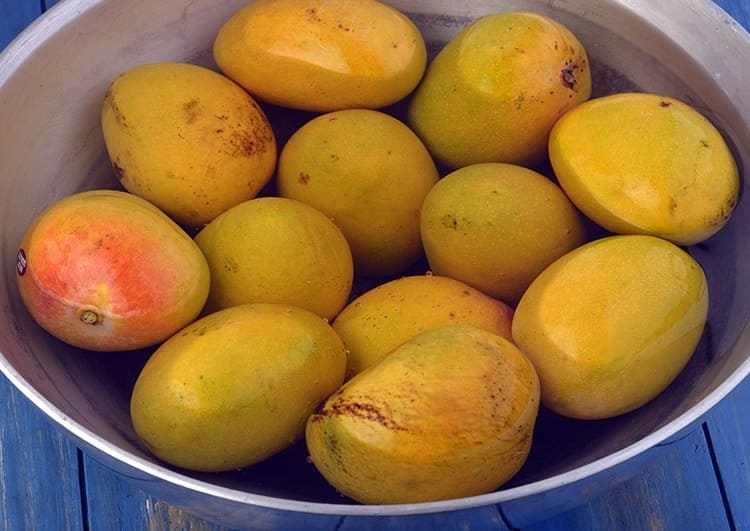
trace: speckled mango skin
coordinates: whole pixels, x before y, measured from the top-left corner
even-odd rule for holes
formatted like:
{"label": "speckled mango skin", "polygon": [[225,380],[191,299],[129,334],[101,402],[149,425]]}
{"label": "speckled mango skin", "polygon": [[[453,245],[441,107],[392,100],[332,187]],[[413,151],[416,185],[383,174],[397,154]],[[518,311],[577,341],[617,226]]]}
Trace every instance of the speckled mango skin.
{"label": "speckled mango skin", "polygon": [[716,233],[727,223],[738,201],[740,189],[740,177],[734,156],[719,130],[695,108],[675,98],[649,93],[620,93],[591,100],[565,114],[554,127],[549,140],[550,161],[560,184],[574,203],[590,218],[611,232],[626,234],[649,234],[665,238],[680,245],[694,245]]}
{"label": "speckled mango skin", "polygon": [[542,402],[561,415],[583,419],[598,419],[612,417],[637,409],[657,396],[674,380],[692,356],[704,330],[708,309],[708,286],[702,267],[687,252],[664,239],[645,235],[616,235],[591,242],[562,257],[550,266],[533,282],[517,306],[512,327],[513,340],[534,363],[542,385]]}
{"label": "speckled mango skin", "polygon": [[489,332],[462,325],[447,325],[419,334],[396,349],[382,361],[351,379],[328,399],[309,419],[306,429],[306,440],[312,461],[321,473],[338,491],[361,503],[382,504],[425,502],[482,494],[496,489],[516,473],[527,459],[539,405],[539,383],[531,363],[511,342]]}
{"label": "speckled mango skin", "polygon": [[511,338],[512,307],[485,294],[463,282],[450,278],[430,274],[406,276],[389,281],[367,291],[348,304],[334,320],[332,326],[342,339],[348,351],[347,379],[378,363],[395,348],[419,333],[435,327],[452,324],[465,324],[495,333],[507,339]]}
{"label": "speckled mango skin", "polygon": [[403,122],[384,112],[370,109],[349,109],[322,114],[312,119],[296,131],[282,149],[278,161],[277,186],[279,195],[305,202],[325,213],[341,228],[350,245],[355,264],[355,274],[359,277],[385,277],[401,274],[423,255],[420,233],[419,220],[422,203],[429,190],[438,182],[439,174],[434,162],[422,142]]}
{"label": "speckled mango skin", "polygon": [[259,99],[288,108],[322,112],[351,108],[380,108],[399,101],[412,91],[423,75],[427,60],[426,46],[419,30],[408,17],[390,6],[375,0],[349,0],[345,2],[330,0],[259,0],[250,3],[236,13],[220,28],[213,47],[215,61],[222,71]]}
{"label": "speckled mango skin", "polygon": [[204,67],[183,63],[156,63],[135,66],[125,71],[113,81],[106,94],[101,113],[102,128],[107,152],[120,182],[125,189],[152,202],[181,225],[189,229],[199,229],[232,206],[256,196],[272,177],[276,165],[277,151],[275,135],[262,109],[240,86],[221,74]]}
{"label": "speckled mango skin", "polygon": [[408,110],[408,122],[438,161],[453,169],[481,162],[505,162],[528,166],[539,162],[546,156],[548,132],[563,113],[589,98],[591,94],[591,75],[587,54],[581,42],[562,24],[541,14],[522,11],[508,11],[482,17],[463,29],[447,43],[429,65],[411,100]]}
{"label": "speckled mango skin", "polygon": [[237,469],[264,460],[303,437],[306,420],[318,404],[343,382],[347,354],[341,341],[325,320],[309,311],[288,305],[264,304],[246,304],[210,314],[183,329],[160,346],[148,360],[138,377],[131,396],[130,411],[135,431],[154,455],[172,465],[191,470],[212,472]]}
{"label": "speckled mango skin", "polygon": [[432,273],[460,280],[514,307],[526,288],[543,269],[559,257],[587,241],[589,234],[582,216],[558,186],[544,175],[524,167],[503,163],[483,163],[470,165],[451,172],[431,189],[422,205],[421,218],[421,233],[424,248]]}
{"label": "speckled mango skin", "polygon": [[347,303],[354,280],[353,260],[349,246],[341,230],[321,212],[303,202],[281,197],[259,197],[241,203],[220,215],[200,231],[194,239],[207,261],[212,279],[206,306],[206,311],[214,311],[245,303],[268,303],[291,304],[311,311],[327,319],[333,319]]}

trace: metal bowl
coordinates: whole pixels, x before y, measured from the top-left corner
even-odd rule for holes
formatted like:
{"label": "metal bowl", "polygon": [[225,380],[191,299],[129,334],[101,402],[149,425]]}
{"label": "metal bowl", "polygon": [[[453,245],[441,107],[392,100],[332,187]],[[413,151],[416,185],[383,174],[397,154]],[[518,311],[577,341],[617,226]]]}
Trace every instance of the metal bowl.
{"label": "metal bowl", "polygon": [[[332,527],[345,515],[382,519],[379,525],[403,525],[405,520],[425,513],[500,508],[513,523],[520,526],[577,502],[636,472],[646,450],[679,435],[733,389],[750,371],[750,276],[741,273],[750,269],[750,237],[741,229],[750,225],[750,204],[742,199],[730,223],[717,235],[690,250],[707,271],[711,293],[709,325],[696,353],[679,378],[657,400],[630,414],[603,421],[571,421],[542,411],[528,462],[517,476],[495,493],[441,502],[372,507],[353,503],[331,489],[307,461],[303,443],[251,469],[214,475],[189,473],[171,468],[154,459],[140,444],[130,424],[128,406],[130,390],[139,369],[149,353],[95,354],[67,347],[40,330],[25,311],[15,287],[16,246],[32,219],[49,203],[81,189],[117,186],[105,153],[99,122],[100,107],[109,82],[128,66],[158,60],[182,60],[212,66],[211,44],[218,27],[246,0],[71,0],[58,4],[13,41],[0,57],[0,239],[3,257],[0,296],[4,318],[0,324],[0,368],[14,385],[96,459],[128,478],[146,491],[201,517],[237,528],[252,520],[270,527],[283,527],[304,521],[319,528]],[[627,90],[657,91],[685,100],[706,113],[728,137],[742,168],[750,168],[750,100],[746,96],[746,73],[750,71],[750,36],[709,0],[560,0],[410,1],[391,2],[414,18],[433,52],[473,18],[499,10],[528,9],[552,15],[575,31],[591,56],[596,94]]]}

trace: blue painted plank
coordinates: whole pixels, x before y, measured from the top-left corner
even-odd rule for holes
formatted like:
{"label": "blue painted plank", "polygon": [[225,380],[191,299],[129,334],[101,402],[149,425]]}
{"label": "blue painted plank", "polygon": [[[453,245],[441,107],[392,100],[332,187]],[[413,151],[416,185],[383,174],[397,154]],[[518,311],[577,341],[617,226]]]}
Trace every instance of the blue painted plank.
{"label": "blue painted plank", "polygon": [[709,413],[706,424],[707,430],[706,436],[713,450],[718,470],[724,489],[730,514],[737,530],[750,530],[750,416],[747,409],[750,404],[750,379],[748,379]]}
{"label": "blue painted plank", "polygon": [[381,531],[394,530],[405,531],[450,530],[507,531],[511,529],[506,525],[501,514],[495,506],[490,506],[458,511],[430,514],[379,518],[356,516],[346,516],[336,531]]}
{"label": "blue painted plank", "polygon": [[711,452],[700,428],[687,433],[684,437],[669,444],[662,445],[651,450],[652,460],[638,476],[619,485],[579,507],[560,514],[551,519],[523,528],[523,531],[606,530],[704,530],[720,531],[732,529],[724,507],[721,488],[715,476]]}
{"label": "blue painted plank", "polygon": [[0,530],[11,531],[22,529],[32,529],[36,531],[82,530],[82,519],[78,470],[78,450],[70,443],[68,438],[52,427],[45,417],[19,392],[13,388],[4,375],[0,375]]}
{"label": "blue painted plank", "polygon": [[15,36],[36,18],[40,15],[41,9],[41,5],[39,1],[18,0],[5,0],[0,2],[0,50],[4,48]]}
{"label": "blue painted plank", "polygon": [[750,3],[746,0],[715,0],[715,3],[721,7],[737,21],[746,28],[750,28]]}
{"label": "blue painted plank", "polygon": [[[180,496],[181,508],[152,496],[140,488],[138,483],[117,474],[90,457],[84,457],[83,464],[85,469],[86,501],[89,529],[93,530],[106,529],[194,530],[207,531],[231,531],[231,529],[210,521],[211,517],[226,525],[228,519],[241,529],[284,530],[326,531],[338,529],[343,517],[333,515],[314,515],[256,507],[250,516],[237,514],[223,506],[219,509],[212,507],[202,499],[198,501],[205,512],[201,513],[204,518],[199,518],[189,513],[193,505],[188,496]],[[148,481],[145,489],[152,488]]]}
{"label": "blue painted plank", "polygon": [[[150,496],[134,486],[131,482],[89,457],[84,456],[83,465],[85,469],[86,491],[86,502],[88,517],[88,528],[92,530],[105,529],[191,529],[205,531],[228,531],[228,529],[197,518],[182,510]],[[162,523],[168,523],[168,527],[163,526]]]}

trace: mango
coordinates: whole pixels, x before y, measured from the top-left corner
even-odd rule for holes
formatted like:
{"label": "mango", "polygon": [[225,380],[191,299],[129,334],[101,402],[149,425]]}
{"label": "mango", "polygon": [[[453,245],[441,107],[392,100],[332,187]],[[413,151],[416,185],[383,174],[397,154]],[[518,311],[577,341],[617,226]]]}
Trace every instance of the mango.
{"label": "mango", "polygon": [[281,151],[278,163],[277,187],[279,195],[305,202],[328,215],[341,229],[349,242],[355,265],[355,274],[360,277],[384,277],[402,273],[423,255],[419,223],[422,201],[440,176],[428,151],[416,135],[401,121],[381,111],[365,109],[350,109],[320,115],[301,126],[291,137]]}
{"label": "mango", "polygon": [[325,401],[308,420],[305,437],[312,462],[324,477],[340,492],[361,503],[380,504],[426,502],[483,494],[499,487],[519,470],[528,456],[539,406],[539,382],[530,361],[509,341],[490,332],[463,325],[448,325],[423,332],[395,349],[384,360],[351,379]]}
{"label": "mango", "polygon": [[380,108],[399,101],[409,94],[419,82],[425,70],[427,59],[426,47],[420,31],[409,18],[395,8],[375,0],[350,0],[343,2],[328,0],[259,0],[250,3],[232,15],[221,27],[214,41],[213,51],[215,62],[223,72],[259,99],[279,106],[310,111],[325,112],[349,108]]}
{"label": "mango", "polygon": [[512,335],[515,342],[534,364],[542,385],[542,403],[561,415],[583,419],[598,419],[612,417],[632,411],[651,401],[675,379],[692,356],[706,324],[708,305],[708,286],[701,265],[685,251],[664,239],[646,235],[615,235],[593,241],[569,253],[552,264],[532,283],[517,306],[512,327]]}
{"label": "mango", "polygon": [[378,363],[396,347],[420,333],[429,329],[448,324],[466,324],[497,334],[511,340],[511,322],[514,311],[507,304],[488,296],[465,283],[448,277],[428,274],[406,276],[383,283],[363,293],[347,305],[333,321],[332,326],[342,339],[348,351],[347,379]]}
{"label": "mango", "polygon": [[471,165],[451,172],[430,190],[422,206],[421,229],[423,244],[430,268],[434,274],[457,279],[511,305],[515,305],[534,278],[553,261],[587,241],[588,231],[583,218],[561,189],[552,181],[540,173],[520,166],[502,163],[484,163]]}
{"label": "mango", "polygon": [[306,421],[317,405],[343,382],[346,354],[340,339],[323,319],[309,311],[288,305],[264,304],[248,304],[234,307],[205,316],[171,337],[154,352],[140,372],[131,395],[130,410],[134,429],[150,451],[165,462],[186,469],[211,472],[231,470],[252,465],[277,453],[302,438]]}
{"label": "mango", "polygon": [[561,186],[582,212],[610,232],[625,234],[648,234],[665,238],[680,245],[690,245],[701,242],[716,233],[727,223],[738,201],[740,184],[738,168],[732,152],[718,129],[695,108],[675,98],[649,93],[620,93],[591,100],[564,115],[552,130],[549,141],[550,161]]}
{"label": "mango", "polygon": [[508,11],[485,16],[476,20],[453,37],[439,52],[429,66],[408,107],[408,122],[437,160],[452,169],[483,162],[503,162],[529,166],[540,162],[546,157],[548,135],[555,122],[563,113],[589,98],[591,94],[591,75],[588,58],[583,45],[570,30],[558,22],[541,14],[522,11]]}
{"label": "mango", "polygon": [[205,256],[210,270],[211,284],[206,307],[206,311],[214,311],[241,304],[257,302],[288,304],[304,308],[330,320],[346,305],[353,283],[353,263],[350,248],[340,229],[322,213],[310,206],[296,200],[277,197],[260,197],[239,204],[217,217],[195,236],[195,241]]}
{"label": "mango", "polygon": [[120,351],[144,348],[159,343],[195,319],[203,307],[209,291],[209,271],[205,259],[189,235],[153,205],[134,195],[116,190],[91,190],[70,195],[49,206],[35,218],[22,239],[18,253],[16,280],[22,300],[35,321],[50,334],[73,346],[96,351]]}
{"label": "mango", "polygon": [[186,63],[157,63],[139,65],[126,70],[111,83],[103,103],[101,121],[107,153],[120,182],[125,189],[152,202],[187,229],[198,229],[232,206],[258,195],[274,174],[277,155],[276,139],[268,119],[255,100],[233,81],[210,69]]}

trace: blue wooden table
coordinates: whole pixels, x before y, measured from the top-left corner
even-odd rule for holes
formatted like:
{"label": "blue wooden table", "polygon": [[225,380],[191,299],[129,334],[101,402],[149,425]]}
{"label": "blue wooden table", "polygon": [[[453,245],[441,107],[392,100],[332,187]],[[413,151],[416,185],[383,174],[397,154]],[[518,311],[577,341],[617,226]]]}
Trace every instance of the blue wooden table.
{"label": "blue wooden table", "polygon": [[[648,452],[648,460],[640,475],[579,506],[523,530],[589,529],[622,530],[750,530],[750,413],[750,382],[749,378],[708,414],[704,420],[678,440],[654,448]],[[217,530],[221,528],[148,495],[89,457],[75,445],[2,376],[0,376],[0,530],[55,530],[174,529]],[[50,0],[0,0],[0,50],[4,47],[14,36],[55,2]],[[750,0],[717,0],[718,4],[746,27],[750,27]],[[506,529],[502,522],[494,522],[491,529]]]}

